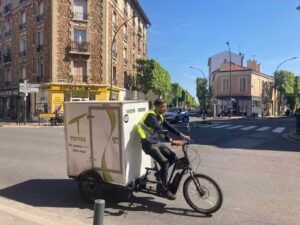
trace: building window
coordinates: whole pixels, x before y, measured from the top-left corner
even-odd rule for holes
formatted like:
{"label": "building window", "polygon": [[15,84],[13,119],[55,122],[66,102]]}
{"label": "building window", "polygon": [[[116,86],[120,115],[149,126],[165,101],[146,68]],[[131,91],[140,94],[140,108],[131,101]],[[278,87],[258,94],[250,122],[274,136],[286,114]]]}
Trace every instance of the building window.
{"label": "building window", "polygon": [[240,92],[246,92],[247,82],[247,78],[245,77],[241,77],[240,80]]}
{"label": "building window", "polygon": [[43,30],[39,30],[37,33],[37,52],[41,52],[43,49],[43,45],[44,39]]}
{"label": "building window", "polygon": [[113,66],[113,84],[116,85],[117,85],[117,73],[116,66]]}
{"label": "building window", "polygon": [[74,41],[77,43],[83,43],[87,41],[87,31],[82,29],[74,29]]}
{"label": "building window", "polygon": [[74,61],[73,64],[73,81],[77,83],[78,82],[87,82],[87,61]]}
{"label": "building window", "polygon": [[20,47],[19,51],[20,57],[24,57],[26,54],[26,39],[20,39]]}
{"label": "building window", "polygon": [[7,22],[6,23],[6,29],[5,36],[7,37],[11,37],[12,33],[12,22],[10,18],[9,18]]}
{"label": "building window", "polygon": [[127,18],[128,16],[128,0],[124,0],[124,14]]}
{"label": "building window", "polygon": [[127,42],[128,40],[128,28],[126,24],[125,23],[123,30],[124,28],[124,41]]}
{"label": "building window", "polygon": [[132,40],[133,48],[135,48],[135,32],[133,32],[132,35]]}
{"label": "building window", "polygon": [[84,21],[88,19],[87,6],[87,0],[74,0],[73,15],[73,19],[75,20],[79,20]]}
{"label": "building window", "polygon": [[113,30],[116,31],[117,29],[117,20],[116,16],[117,18],[116,12],[113,12],[112,18],[112,22]]}
{"label": "building window", "polygon": [[127,58],[127,49],[128,48],[124,47],[123,52],[123,61],[126,66],[128,61]]}
{"label": "building window", "polygon": [[21,65],[20,77],[22,80],[26,79],[26,67],[24,64],[22,67]]}
{"label": "building window", "polygon": [[21,13],[21,19],[19,27],[20,30],[24,30],[26,27],[26,21],[27,23],[26,19],[27,21],[26,16],[26,12],[24,11],[22,12]]}
{"label": "building window", "polygon": [[114,40],[112,48],[112,52],[113,58],[115,58],[116,60],[117,56],[117,45],[116,40]]}
{"label": "building window", "polygon": [[37,22],[41,22],[39,21],[43,20],[44,16],[44,6],[43,1],[41,1],[38,3],[37,14]]}
{"label": "building window", "polygon": [[44,69],[43,62],[38,62],[37,69],[37,76],[39,77],[43,77],[44,75]]}
{"label": "building window", "polygon": [[223,80],[223,84],[222,88],[223,92],[228,92],[229,90],[229,79],[228,78],[224,78]]}
{"label": "building window", "polygon": [[138,50],[140,53],[141,49],[141,39],[142,38],[138,37]]}
{"label": "building window", "polygon": [[132,57],[132,64],[134,70],[136,67],[136,63],[135,54],[133,54]]}

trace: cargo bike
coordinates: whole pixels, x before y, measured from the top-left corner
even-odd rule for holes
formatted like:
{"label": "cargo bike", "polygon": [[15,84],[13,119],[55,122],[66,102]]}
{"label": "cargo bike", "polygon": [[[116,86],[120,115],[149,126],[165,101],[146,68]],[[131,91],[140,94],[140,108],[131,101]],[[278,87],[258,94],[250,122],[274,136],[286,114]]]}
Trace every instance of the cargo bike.
{"label": "cargo bike", "polygon": [[[157,188],[152,185],[159,186],[161,181],[158,164],[142,151],[138,135],[136,130],[136,126],[141,118],[148,109],[148,102],[142,101],[113,101],[111,102],[99,102],[65,103],[64,107],[65,111],[65,131],[68,173],[69,177],[77,180],[80,193],[86,201],[92,202],[96,199],[106,197],[106,190],[119,186],[126,187],[133,192],[142,192],[150,194],[159,195]],[[182,147],[183,156],[175,160],[172,166],[168,182],[168,188],[174,194],[176,194],[185,175],[188,175],[183,184],[183,192],[184,198],[191,208],[198,212],[205,214],[211,214],[217,211],[221,207],[223,199],[222,192],[219,186],[213,179],[208,176],[194,172],[188,153],[191,142],[184,141]]]}

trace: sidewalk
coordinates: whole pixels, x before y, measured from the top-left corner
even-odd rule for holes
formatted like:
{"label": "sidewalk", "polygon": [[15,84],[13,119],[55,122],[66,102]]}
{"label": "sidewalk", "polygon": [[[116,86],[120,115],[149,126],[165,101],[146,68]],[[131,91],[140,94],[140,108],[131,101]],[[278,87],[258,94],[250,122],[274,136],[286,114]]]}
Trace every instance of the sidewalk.
{"label": "sidewalk", "polygon": [[14,201],[1,197],[0,198],[0,224],[7,225],[88,225],[70,217],[60,215],[28,205]]}
{"label": "sidewalk", "polygon": [[40,123],[40,124],[37,122],[27,122],[26,124],[22,123],[18,124],[14,122],[0,122],[0,127],[10,127],[27,128],[41,128],[45,127],[56,128],[60,128],[65,126],[61,125],[63,126],[52,126],[48,123]]}

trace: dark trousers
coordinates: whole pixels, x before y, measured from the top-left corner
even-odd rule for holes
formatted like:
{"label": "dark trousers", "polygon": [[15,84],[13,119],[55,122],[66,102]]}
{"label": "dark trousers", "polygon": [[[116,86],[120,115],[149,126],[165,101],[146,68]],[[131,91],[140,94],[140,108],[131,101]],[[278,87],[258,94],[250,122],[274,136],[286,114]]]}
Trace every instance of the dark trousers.
{"label": "dark trousers", "polygon": [[142,139],[141,144],[142,142],[142,148],[144,152],[148,155],[150,155],[153,159],[159,163],[161,169],[160,171],[162,180],[162,184],[166,189],[167,185],[168,171],[169,167],[174,161],[176,158],[176,154],[168,148],[168,146],[162,143],[154,144]]}

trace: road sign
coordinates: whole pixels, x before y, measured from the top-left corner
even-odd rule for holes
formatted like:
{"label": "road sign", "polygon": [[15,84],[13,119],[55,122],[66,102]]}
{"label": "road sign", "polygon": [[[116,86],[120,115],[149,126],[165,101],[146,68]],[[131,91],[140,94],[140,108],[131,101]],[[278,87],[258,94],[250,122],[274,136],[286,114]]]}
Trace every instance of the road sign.
{"label": "road sign", "polygon": [[39,92],[39,90],[40,84],[36,84],[24,83],[20,83],[19,86],[19,90],[20,92],[29,93],[34,93]]}

